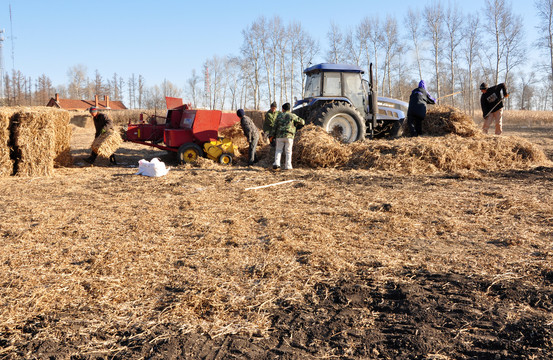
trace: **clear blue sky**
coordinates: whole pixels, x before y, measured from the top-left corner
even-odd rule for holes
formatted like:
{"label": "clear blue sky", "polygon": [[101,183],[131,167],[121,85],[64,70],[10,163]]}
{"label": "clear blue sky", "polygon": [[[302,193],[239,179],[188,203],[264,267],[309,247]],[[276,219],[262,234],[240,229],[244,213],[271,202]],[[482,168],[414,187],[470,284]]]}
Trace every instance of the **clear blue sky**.
{"label": "clear blue sky", "polygon": [[[14,68],[35,81],[42,73],[50,76],[54,86],[68,83],[67,71],[70,67],[80,64],[85,65],[92,79],[96,68],[104,78],[111,77],[116,73],[126,79],[132,74],[143,75],[148,86],[159,85],[165,79],[182,88],[194,68],[200,74],[204,61],[212,56],[238,55],[243,41],[241,31],[262,15],[270,18],[278,14],[286,25],[291,21],[300,21],[305,30],[314,38],[319,40],[322,48],[319,61],[323,61],[326,50],[326,35],[333,21],[343,30],[355,27],[363,17],[376,15],[384,19],[389,14],[396,14],[400,27],[408,7],[421,10],[432,1],[367,0],[323,1],[294,1],[284,0],[266,3],[252,0],[240,1],[187,0],[181,1],[153,0],[117,1],[96,0],[84,2],[76,0],[49,1],[41,0],[0,0],[0,29],[4,28],[3,57],[4,71],[10,71]],[[511,0],[513,13],[523,15],[526,37],[529,46],[535,41],[537,16],[533,1]],[[465,13],[478,11],[482,15],[484,0],[466,0],[456,5]],[[448,4],[447,0],[442,0],[443,6]],[[10,4],[12,21],[10,22]]]}

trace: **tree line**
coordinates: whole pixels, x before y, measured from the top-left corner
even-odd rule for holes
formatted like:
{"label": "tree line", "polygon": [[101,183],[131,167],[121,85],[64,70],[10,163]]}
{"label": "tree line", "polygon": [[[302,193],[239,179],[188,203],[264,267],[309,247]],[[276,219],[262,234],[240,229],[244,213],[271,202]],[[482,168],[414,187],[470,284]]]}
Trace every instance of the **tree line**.
{"label": "tree line", "polygon": [[[506,82],[511,95],[508,100],[508,107],[516,109],[553,110],[553,0],[535,0],[533,4],[539,21],[540,38],[530,42],[525,38],[524,19],[513,12],[511,4],[505,0],[485,0],[482,9],[465,13],[454,3],[446,5],[434,0],[422,8],[407,8],[403,17],[389,15],[384,18],[374,15],[363,18],[358,24],[343,26],[332,22],[326,34],[326,47],[323,52],[319,42],[297,21],[286,23],[279,17],[259,17],[242,30],[242,43],[239,54],[222,56],[217,55],[205,60],[201,71],[193,70],[181,87],[166,80],[159,85],[147,86],[143,76],[133,74],[126,80],[115,73],[106,79],[97,71],[89,78],[85,65],[76,65],[68,70],[68,84],[54,87],[45,73],[35,80],[15,70],[4,76],[2,104],[7,105],[43,105],[57,92],[62,98],[89,99],[96,94],[104,94],[115,100],[122,100],[131,108],[164,108],[165,96],[183,97],[195,107],[214,109],[264,109],[271,102],[292,102],[303,93],[303,70],[315,62],[347,63],[357,65],[368,70],[371,62],[375,69],[375,83],[379,95],[407,100],[412,89],[421,78],[427,82],[430,92],[436,97],[456,94],[443,99],[443,103],[461,108],[472,113],[479,110],[479,84],[484,81],[490,84]],[[529,65],[528,53],[530,49],[537,49],[547,55]]]}

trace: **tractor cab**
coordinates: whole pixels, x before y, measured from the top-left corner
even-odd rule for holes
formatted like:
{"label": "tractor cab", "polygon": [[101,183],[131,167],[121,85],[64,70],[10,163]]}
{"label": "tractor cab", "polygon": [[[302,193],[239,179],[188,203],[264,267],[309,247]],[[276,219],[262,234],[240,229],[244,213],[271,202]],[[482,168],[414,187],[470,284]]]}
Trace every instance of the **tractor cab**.
{"label": "tractor cab", "polygon": [[321,63],[310,67],[304,70],[305,76],[304,96],[302,100],[296,101],[293,112],[308,122],[321,126],[327,131],[347,143],[363,139],[367,136],[374,137],[397,137],[407,109],[407,103],[397,100],[378,97],[372,81],[372,64],[368,82],[363,77],[364,71],[359,67],[354,65]]}
{"label": "tractor cab", "polygon": [[296,103],[295,106],[310,102],[321,100],[339,100],[348,102],[355,107],[364,118],[368,109],[366,109],[367,89],[362,77],[364,72],[361,68],[351,65],[329,64],[318,64],[305,70],[306,77],[305,84],[304,99]]}

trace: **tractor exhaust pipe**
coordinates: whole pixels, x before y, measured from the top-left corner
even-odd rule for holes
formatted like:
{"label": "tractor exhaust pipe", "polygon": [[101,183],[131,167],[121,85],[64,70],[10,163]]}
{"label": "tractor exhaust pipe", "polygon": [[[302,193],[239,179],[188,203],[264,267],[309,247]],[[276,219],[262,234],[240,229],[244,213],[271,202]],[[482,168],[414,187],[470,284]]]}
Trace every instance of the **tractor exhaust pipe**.
{"label": "tractor exhaust pipe", "polygon": [[373,65],[371,62],[369,73],[369,88],[370,92],[369,97],[370,109],[370,113],[372,116],[372,120],[370,138],[374,140],[374,133],[376,126],[377,117],[378,111],[378,101],[377,90],[374,84],[373,75]]}

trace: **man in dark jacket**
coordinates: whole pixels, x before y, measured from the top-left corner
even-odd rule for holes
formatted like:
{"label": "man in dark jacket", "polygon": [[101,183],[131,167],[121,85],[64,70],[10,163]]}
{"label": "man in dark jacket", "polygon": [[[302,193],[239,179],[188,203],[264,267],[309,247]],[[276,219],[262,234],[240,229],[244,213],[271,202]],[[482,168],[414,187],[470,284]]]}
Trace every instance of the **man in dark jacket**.
{"label": "man in dark jacket", "polygon": [[411,136],[418,136],[422,134],[422,123],[426,116],[426,104],[435,104],[436,100],[427,92],[424,80],[421,80],[417,88],[413,90],[410,96],[408,111],[407,116],[407,124],[411,134]]}
{"label": "man in dark jacket", "polygon": [[[113,121],[107,115],[103,113],[99,113],[98,109],[95,107],[90,107],[89,111],[93,118],[95,129],[95,139],[104,133],[113,128]],[[92,165],[97,158],[98,154],[92,151],[90,156],[84,160]],[[116,163],[115,155],[113,153],[109,159],[111,164],[115,165]]]}
{"label": "man in dark jacket", "polygon": [[256,154],[256,149],[259,139],[259,132],[257,128],[250,117],[246,116],[243,109],[239,109],[237,112],[237,116],[241,119],[240,124],[249,144],[248,165],[253,165],[257,161]]}
{"label": "man in dark jacket", "polygon": [[[502,131],[503,98],[507,98],[509,96],[505,84],[501,83],[495,86],[490,87],[485,83],[481,83],[480,88],[482,93],[481,98],[481,104],[484,120],[483,127],[483,131],[486,135],[492,122],[495,122],[495,135],[501,135]],[[501,92],[503,93],[503,97],[501,96]]]}

